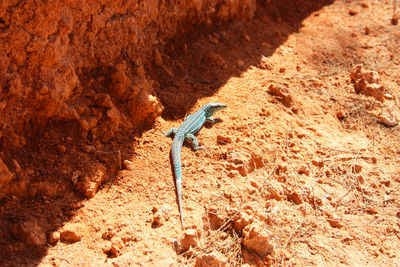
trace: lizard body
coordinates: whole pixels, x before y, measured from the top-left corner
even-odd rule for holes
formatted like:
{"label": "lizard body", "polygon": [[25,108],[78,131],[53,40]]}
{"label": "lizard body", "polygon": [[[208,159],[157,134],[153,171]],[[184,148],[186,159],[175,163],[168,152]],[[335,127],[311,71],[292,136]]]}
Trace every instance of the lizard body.
{"label": "lizard body", "polygon": [[195,135],[202,127],[205,122],[208,121],[215,122],[211,117],[214,113],[227,107],[226,105],[221,103],[208,103],[201,108],[195,113],[188,116],[179,128],[174,128],[170,129],[167,133],[163,132],[166,136],[170,136],[173,134],[175,134],[172,144],[171,153],[173,168],[176,184],[177,195],[178,199],[178,203],[182,228],[184,228],[183,220],[182,203],[181,191],[182,181],[181,156],[181,150],[183,143],[185,139],[190,139],[193,145],[193,149],[196,150],[203,149],[198,144],[197,137],[196,139]]}

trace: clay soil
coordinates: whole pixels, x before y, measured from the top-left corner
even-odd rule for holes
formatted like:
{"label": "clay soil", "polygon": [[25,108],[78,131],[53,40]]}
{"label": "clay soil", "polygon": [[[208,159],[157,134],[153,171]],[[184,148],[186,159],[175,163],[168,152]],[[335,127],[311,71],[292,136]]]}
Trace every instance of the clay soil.
{"label": "clay soil", "polygon": [[[396,114],[399,107],[400,87],[400,25],[392,25],[393,6],[391,1],[316,1],[311,5],[284,8],[272,15],[259,8],[252,22],[232,22],[210,28],[200,28],[173,40],[164,47],[164,67],[148,66],[148,73],[160,83],[157,94],[166,109],[151,128],[138,132],[121,133],[107,143],[90,146],[77,135],[76,126],[54,123],[43,129],[37,129],[24,152],[15,155],[20,164],[31,161],[46,180],[43,191],[65,187],[59,194],[43,196],[40,192],[24,198],[8,196],[1,199],[1,261],[3,266],[33,265],[46,266],[136,266],[223,265],[321,266],[396,266],[400,264],[400,126],[386,127],[378,117],[379,112],[384,109]],[[161,132],[180,125],[186,116],[209,102],[223,102],[229,107],[214,115],[219,121],[202,129],[196,137],[207,150],[193,151],[189,143],[182,148],[183,202],[186,229],[195,229],[193,239],[181,228],[169,153],[172,141]],[[351,70],[358,64],[378,73],[387,94],[383,102],[356,92],[350,77]],[[87,199],[74,189],[70,174],[77,170],[97,170],[92,158],[107,168],[108,180],[102,184],[93,198]],[[37,222],[46,236],[46,245],[28,246],[24,237],[15,235],[19,230],[7,230],[27,220]],[[69,223],[79,223],[82,228],[73,229],[82,237],[75,242],[58,241],[58,235]],[[121,154],[122,170],[119,169],[118,150]],[[75,151],[85,151],[86,156],[81,156]],[[267,245],[274,248],[262,252]],[[254,225],[253,237],[249,232]]]}

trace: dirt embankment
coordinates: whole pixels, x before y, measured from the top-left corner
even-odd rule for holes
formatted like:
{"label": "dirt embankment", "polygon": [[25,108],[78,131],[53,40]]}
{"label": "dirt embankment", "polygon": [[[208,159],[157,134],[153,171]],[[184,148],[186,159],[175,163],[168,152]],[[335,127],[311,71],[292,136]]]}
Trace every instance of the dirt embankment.
{"label": "dirt embankment", "polygon": [[[399,201],[399,114],[400,32],[393,20],[392,1],[197,1],[149,1],[97,3],[26,3],[2,2],[0,12],[1,55],[0,96],[0,150],[0,266],[24,265],[173,266],[184,264],[200,266],[255,265],[360,265],[378,264],[395,265],[400,256],[396,248],[400,246]],[[171,141],[160,132],[178,126],[190,112],[211,101],[226,103],[228,108],[216,114],[219,123],[202,128],[197,138],[208,150],[193,152],[186,145],[182,149],[183,202],[186,230],[181,230],[169,157]]]}
{"label": "dirt embankment", "polygon": [[116,132],[131,129],[141,129],[152,124],[164,109],[155,92],[161,83],[147,73],[153,64],[170,73],[163,61],[169,58],[160,52],[167,41],[188,31],[196,25],[209,25],[235,18],[247,20],[254,16],[256,5],[255,0],[243,1],[218,1],[214,0],[194,1],[93,1],[82,3],[78,1],[51,2],[24,1],[26,2],[2,1],[0,11],[0,136],[1,146],[0,165],[1,169],[0,190],[7,194],[24,194],[25,189],[23,184],[16,186],[9,185],[12,180],[26,169],[31,169],[12,156],[26,146],[32,146],[32,135],[45,134],[41,129],[46,128],[52,123],[61,123],[75,129],[75,133],[92,143],[108,141]]}

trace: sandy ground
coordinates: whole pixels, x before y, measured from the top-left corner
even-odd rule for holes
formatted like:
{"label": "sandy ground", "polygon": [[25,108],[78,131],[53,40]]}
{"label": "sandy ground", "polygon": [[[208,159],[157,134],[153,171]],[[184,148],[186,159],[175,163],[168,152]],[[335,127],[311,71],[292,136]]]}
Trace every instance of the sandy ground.
{"label": "sandy ground", "polygon": [[[166,109],[153,127],[141,133],[122,133],[105,145],[97,144],[95,152],[89,149],[88,159],[73,165],[74,159],[68,159],[71,169],[83,166],[97,170],[90,157],[106,166],[109,178],[91,199],[86,199],[73,189],[71,178],[53,179],[55,188],[62,182],[66,188],[64,195],[26,199],[8,198],[3,201],[3,226],[11,227],[21,218],[31,216],[45,228],[48,240],[44,248],[26,248],[17,238],[8,236],[9,246],[2,246],[3,265],[76,266],[176,266],[180,265],[213,266],[267,265],[280,266],[340,266],[400,266],[400,161],[399,126],[388,127],[389,121],[399,120],[400,74],[400,26],[391,24],[393,12],[391,1],[336,1],[306,6],[280,14],[265,14],[261,8],[252,23],[236,22],[188,34],[167,45],[164,52],[170,57],[164,61],[165,68],[149,67],[151,75],[160,82],[157,93]],[[180,125],[186,117],[208,102],[223,102],[229,107],[214,115],[219,121],[202,129],[196,137],[207,150],[193,151],[189,143],[182,148],[183,202],[186,230],[181,229],[169,154],[172,140],[162,135],[162,131]],[[384,92],[383,101],[364,92],[358,93],[350,77],[353,69],[361,63],[366,71],[375,71],[379,79],[372,82]],[[47,139],[59,140],[71,133],[73,127],[55,124],[48,131]],[[40,146],[48,157],[36,162],[46,167],[51,159],[55,142]],[[86,145],[67,138],[65,147],[69,151]],[[117,150],[121,152],[123,170],[119,170]],[[66,237],[67,227],[77,238]],[[55,169],[65,161],[55,159]],[[43,169],[43,175],[51,174],[52,169]]]}

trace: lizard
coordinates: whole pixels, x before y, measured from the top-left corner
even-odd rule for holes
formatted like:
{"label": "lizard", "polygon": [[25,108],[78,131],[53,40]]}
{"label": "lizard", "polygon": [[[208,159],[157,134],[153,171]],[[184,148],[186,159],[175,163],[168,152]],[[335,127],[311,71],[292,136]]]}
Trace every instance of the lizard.
{"label": "lizard", "polygon": [[188,139],[192,141],[193,149],[195,150],[204,149],[203,147],[199,146],[198,141],[195,135],[202,127],[206,121],[215,122],[215,119],[211,118],[214,113],[227,107],[225,104],[219,103],[208,103],[202,107],[196,112],[188,116],[184,121],[179,128],[171,128],[166,134],[163,130],[164,135],[167,136],[175,135],[172,143],[171,152],[172,162],[173,168],[173,172],[175,179],[179,210],[182,227],[184,230],[184,225],[183,218],[181,189],[182,183],[181,153],[182,146],[185,139]]}

